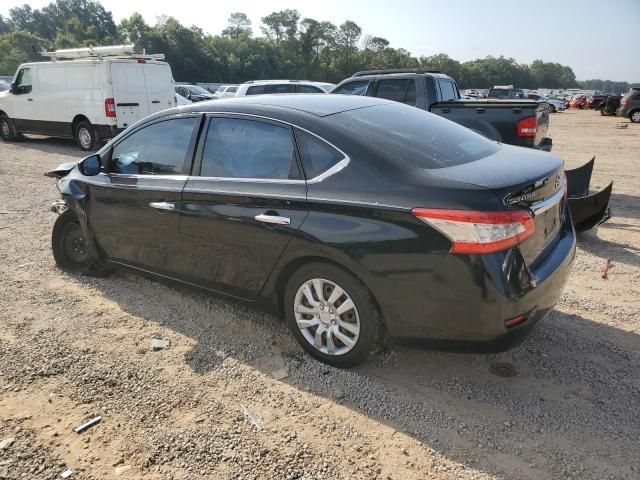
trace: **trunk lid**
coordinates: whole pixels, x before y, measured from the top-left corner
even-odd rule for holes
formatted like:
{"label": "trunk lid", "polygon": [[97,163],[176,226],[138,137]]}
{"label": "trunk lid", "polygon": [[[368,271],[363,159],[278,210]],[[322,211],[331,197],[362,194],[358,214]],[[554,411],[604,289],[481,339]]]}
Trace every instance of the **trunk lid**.
{"label": "trunk lid", "polygon": [[439,178],[466,183],[490,189],[498,196],[505,209],[526,209],[533,213],[536,233],[519,245],[526,262],[531,266],[556,236],[564,218],[564,172],[562,160],[551,154],[530,149],[504,145],[497,153],[476,161],[452,167],[431,170],[430,174]]}

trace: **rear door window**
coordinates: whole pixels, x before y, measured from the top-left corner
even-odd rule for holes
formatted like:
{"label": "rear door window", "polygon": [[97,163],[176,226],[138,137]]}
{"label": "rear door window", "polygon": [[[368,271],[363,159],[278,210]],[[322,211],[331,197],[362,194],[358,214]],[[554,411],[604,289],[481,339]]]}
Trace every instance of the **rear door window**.
{"label": "rear door window", "polygon": [[195,117],[187,117],[166,120],[152,124],[133,133],[117,144],[113,149],[111,157],[111,173],[124,174],[153,175],[186,175],[187,152],[196,119]]}
{"label": "rear door window", "polygon": [[247,89],[246,95],[257,95],[266,93],[266,86],[264,85],[255,85],[257,86],[252,86]]}
{"label": "rear door window", "polygon": [[297,92],[300,93],[323,93],[325,92],[321,89],[317,87],[310,85],[298,85],[297,88]]}
{"label": "rear door window", "polygon": [[337,94],[360,95],[365,95],[369,82],[368,80],[364,80],[360,81],[355,81],[347,83],[337,88],[333,93]]}
{"label": "rear door window", "polygon": [[438,84],[440,91],[441,97],[441,101],[457,100],[459,97],[457,90],[452,82],[440,80]]}
{"label": "rear door window", "polygon": [[269,85],[268,93],[272,94],[287,93],[294,93],[295,91],[295,85],[291,84],[271,84],[273,85]]}
{"label": "rear door window", "polygon": [[413,106],[416,104],[416,83],[414,79],[390,79],[386,80],[379,80],[377,83],[376,92],[374,96],[407,104]]}
{"label": "rear door window", "polygon": [[311,179],[323,173],[338,163],[344,158],[343,154],[321,139],[309,133],[299,129],[295,129],[295,134],[305,176],[306,179]]}
{"label": "rear door window", "polygon": [[202,157],[201,176],[210,177],[236,178],[279,179],[300,178],[298,169],[292,132],[290,128],[259,121],[245,119],[216,117],[211,119],[207,131]]}

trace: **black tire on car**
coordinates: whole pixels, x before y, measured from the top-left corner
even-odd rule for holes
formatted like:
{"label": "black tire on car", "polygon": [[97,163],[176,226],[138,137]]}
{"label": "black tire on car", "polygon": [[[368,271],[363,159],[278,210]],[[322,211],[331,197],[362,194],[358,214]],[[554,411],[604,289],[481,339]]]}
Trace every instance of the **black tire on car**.
{"label": "black tire on car", "polygon": [[[379,311],[370,292],[357,278],[341,268],[325,263],[311,263],[301,266],[289,279],[284,294],[284,308],[287,325],[300,345],[312,356],[323,362],[339,368],[346,368],[354,366],[366,360],[382,336],[382,324]],[[306,286],[310,291],[303,293]]]}
{"label": "black tire on car", "polygon": [[640,123],[640,110],[635,110],[630,113],[629,117],[632,123]]}
{"label": "black tire on car", "polygon": [[89,253],[88,242],[83,232],[79,221],[75,213],[71,210],[67,210],[57,218],[54,225],[52,235],[52,247],[54,259],[57,265],[62,269],[69,272],[80,273],[93,276],[103,276],[107,273],[104,268],[96,263]]}
{"label": "black tire on car", "polygon": [[17,137],[17,133],[13,124],[10,118],[5,114],[0,114],[0,135],[4,141],[15,141]]}
{"label": "black tire on car", "polygon": [[81,149],[85,151],[91,151],[96,149],[97,143],[97,136],[94,128],[88,120],[82,120],[76,124],[74,133],[76,142]]}
{"label": "black tire on car", "polygon": [[556,109],[554,105],[550,104],[549,105],[549,109],[550,113],[555,113],[556,111]]}

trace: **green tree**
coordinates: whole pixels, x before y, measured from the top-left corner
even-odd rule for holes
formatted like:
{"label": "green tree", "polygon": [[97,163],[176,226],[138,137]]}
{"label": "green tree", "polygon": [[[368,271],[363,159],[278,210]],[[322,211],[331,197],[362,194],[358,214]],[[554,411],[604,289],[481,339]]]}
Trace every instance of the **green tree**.
{"label": "green tree", "polygon": [[230,15],[227,27],[222,32],[223,36],[236,40],[246,37],[250,37],[252,35],[251,22],[246,14],[239,12],[235,12]]}

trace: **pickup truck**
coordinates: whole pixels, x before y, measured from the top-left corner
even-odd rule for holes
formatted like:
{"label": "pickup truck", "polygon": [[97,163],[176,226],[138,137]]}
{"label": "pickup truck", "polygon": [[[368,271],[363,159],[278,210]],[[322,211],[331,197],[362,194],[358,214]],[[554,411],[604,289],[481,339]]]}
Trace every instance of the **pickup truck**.
{"label": "pickup truck", "polygon": [[552,140],[546,137],[549,120],[549,115],[546,105],[530,100],[462,100],[455,79],[436,71],[417,69],[401,69],[397,70],[375,70],[359,72],[341,82],[328,93],[373,96],[401,102],[439,115],[473,130],[493,140],[518,146],[532,147],[550,151],[552,146]]}
{"label": "pickup truck", "polygon": [[[492,140],[518,146],[536,148],[551,151],[552,140],[546,137],[549,121],[548,107],[546,103],[522,99],[494,100],[490,99],[470,100],[461,99],[457,84],[452,78],[439,72],[417,69],[402,69],[398,70],[375,70],[359,72],[341,82],[328,93],[374,96],[404,103],[441,116],[477,132]],[[612,183],[599,192],[592,193],[589,188],[595,157],[582,166],[572,170],[565,170],[567,182],[567,197],[575,229],[579,231],[587,230],[607,220],[610,216],[608,205],[612,189]]]}

